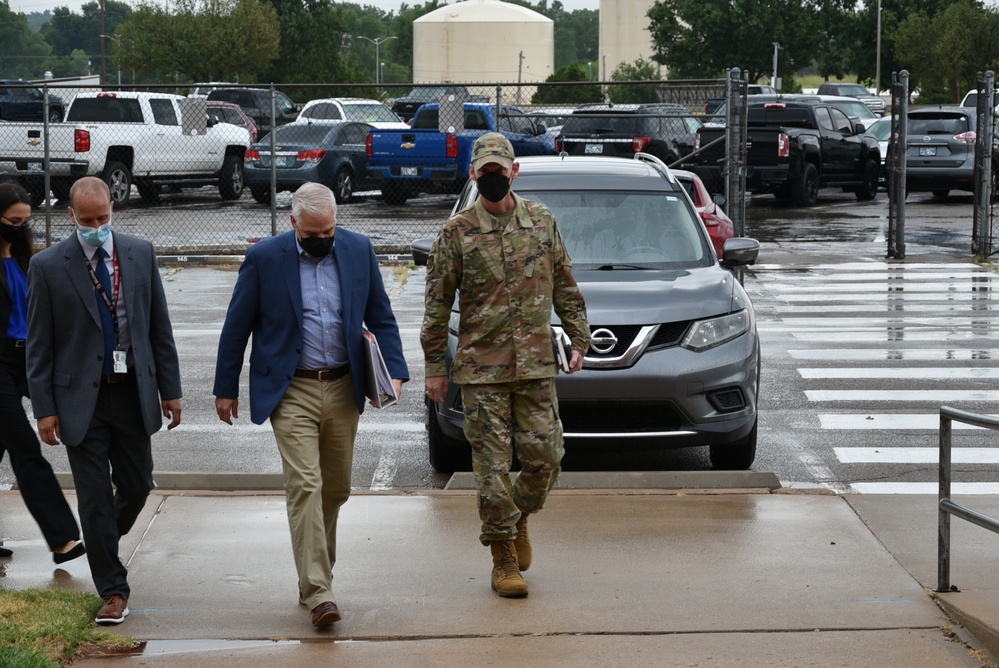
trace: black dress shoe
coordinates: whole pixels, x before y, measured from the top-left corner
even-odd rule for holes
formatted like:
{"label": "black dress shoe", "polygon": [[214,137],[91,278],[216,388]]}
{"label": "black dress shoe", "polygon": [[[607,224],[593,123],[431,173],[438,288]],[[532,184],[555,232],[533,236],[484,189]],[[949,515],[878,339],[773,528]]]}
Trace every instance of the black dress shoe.
{"label": "black dress shoe", "polygon": [[2,547],[0,547],[0,558],[3,558],[12,557],[13,553],[12,551],[6,548]]}
{"label": "black dress shoe", "polygon": [[66,553],[59,553],[53,552],[53,559],[56,564],[61,564],[72,560],[84,555],[86,553],[86,549],[82,543],[79,543]]}

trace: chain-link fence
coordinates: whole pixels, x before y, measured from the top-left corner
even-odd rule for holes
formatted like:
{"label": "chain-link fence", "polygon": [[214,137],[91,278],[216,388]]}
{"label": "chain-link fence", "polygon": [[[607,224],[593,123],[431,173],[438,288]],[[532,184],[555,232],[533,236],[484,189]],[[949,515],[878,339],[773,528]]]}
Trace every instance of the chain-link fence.
{"label": "chain-link fence", "polygon": [[368,235],[382,253],[406,253],[413,239],[435,235],[467,180],[472,142],[487,130],[500,130],[511,138],[518,156],[559,154],[632,156],[642,150],[682,169],[710,101],[727,96],[725,79],[643,82],[502,83],[454,85],[263,85],[119,86],[100,89],[61,84],[8,87],[35,100],[16,115],[0,101],[0,179],[16,179],[27,187],[37,207],[38,239],[54,243],[73,231],[65,210],[71,183],[87,174],[106,180],[115,201],[115,228],[152,240],[163,254],[238,254],[257,239],[287,230],[291,193],[305,181],[329,184],[338,198],[338,224]]}

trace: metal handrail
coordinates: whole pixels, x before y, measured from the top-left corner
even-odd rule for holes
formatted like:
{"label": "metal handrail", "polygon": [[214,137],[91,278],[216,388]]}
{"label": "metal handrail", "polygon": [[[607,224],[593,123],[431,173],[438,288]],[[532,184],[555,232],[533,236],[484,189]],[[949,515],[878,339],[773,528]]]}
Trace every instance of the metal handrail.
{"label": "metal handrail", "polygon": [[952,422],[956,421],[992,430],[999,430],[999,418],[962,411],[943,405],[940,410],[939,456],[938,545],[938,586],[936,592],[960,591],[950,583],[950,514],[999,534],[999,520],[976,512],[955,503],[950,499],[951,491],[951,462]]}

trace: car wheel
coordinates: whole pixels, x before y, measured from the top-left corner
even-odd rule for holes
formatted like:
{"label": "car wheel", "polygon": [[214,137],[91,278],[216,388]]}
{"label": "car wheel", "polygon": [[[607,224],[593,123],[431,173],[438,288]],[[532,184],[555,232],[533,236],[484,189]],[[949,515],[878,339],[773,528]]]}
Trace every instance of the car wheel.
{"label": "car wheel", "polygon": [[48,117],[49,119],[49,123],[60,123],[63,118],[61,109],[55,108],[50,108]]}
{"label": "car wheel", "polygon": [[393,205],[401,205],[405,204],[409,197],[408,191],[400,187],[395,187],[389,186],[388,190],[382,190],[382,199],[388,204]]}
{"label": "car wheel", "polygon": [[271,200],[271,192],[269,186],[254,186],[256,185],[250,187],[251,195],[256,202],[263,204],[270,204]]}
{"label": "car wheel", "polygon": [[471,448],[464,443],[455,441],[446,436],[440,426],[438,413],[435,402],[428,403],[427,421],[429,456],[431,465],[436,471],[446,473],[462,470],[471,470]]}
{"label": "car wheel", "polygon": [[353,175],[349,167],[340,167],[335,176],[333,190],[335,197],[337,203],[345,203],[351,200],[354,190],[354,184]]}
{"label": "car wheel", "polygon": [[130,170],[123,164],[119,162],[111,162],[105,167],[103,179],[107,184],[109,188],[112,201],[116,207],[122,207],[127,205],[130,199],[131,193],[131,187],[133,182]]}
{"label": "car wheel", "polygon": [[144,202],[153,203],[157,202],[159,200],[162,189],[160,185],[155,183],[141,181],[135,184],[140,197]]}
{"label": "car wheel", "polygon": [[51,179],[51,190],[53,195],[57,201],[69,201],[69,194],[72,183],[70,179],[61,178]]}
{"label": "car wheel", "polygon": [[792,185],[791,194],[792,203],[796,206],[801,207],[807,207],[815,205],[817,201],[819,185],[818,171],[814,164],[810,163],[805,163],[800,176]]}
{"label": "car wheel", "polygon": [[713,468],[719,470],[748,470],[755,459],[757,439],[758,418],[748,435],[741,440],[725,445],[710,445],[709,450],[710,458]]}
{"label": "car wheel", "polygon": [[233,155],[229,155],[225,157],[220,174],[218,187],[220,195],[223,200],[235,200],[240,198],[244,189],[244,179],[243,162],[240,157]]}
{"label": "car wheel", "polygon": [[949,194],[949,190],[942,189],[932,190],[932,195],[936,198],[946,198]]}
{"label": "car wheel", "polygon": [[878,170],[878,163],[873,160],[868,160],[864,168],[863,181],[856,191],[856,197],[858,201],[869,201],[875,199],[878,191],[878,181],[879,177]]}
{"label": "car wheel", "polygon": [[44,179],[25,179],[20,183],[28,193],[31,201],[32,208],[40,208],[45,201]]}

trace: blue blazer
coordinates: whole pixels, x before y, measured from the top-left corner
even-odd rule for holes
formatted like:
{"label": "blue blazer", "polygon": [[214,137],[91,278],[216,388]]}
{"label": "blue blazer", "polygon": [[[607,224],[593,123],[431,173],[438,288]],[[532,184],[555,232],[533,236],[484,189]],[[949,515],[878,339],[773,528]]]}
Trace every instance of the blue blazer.
{"label": "blue blazer", "polygon": [[[261,424],[267,420],[285,395],[300,359],[303,347],[303,306],[298,254],[295,231],[290,231],[261,241],[250,248],[241,266],[220,337],[213,394],[217,397],[238,398],[240,374],[248,338],[253,337],[249,363],[250,415],[253,423]],[[372,244],[366,236],[337,227],[334,251],[342,294],[344,332],[358,410],[363,413],[365,401],[365,364],[362,324],[372,331],[377,339],[391,377],[405,380],[409,378],[398,328],[381,276]]]}

